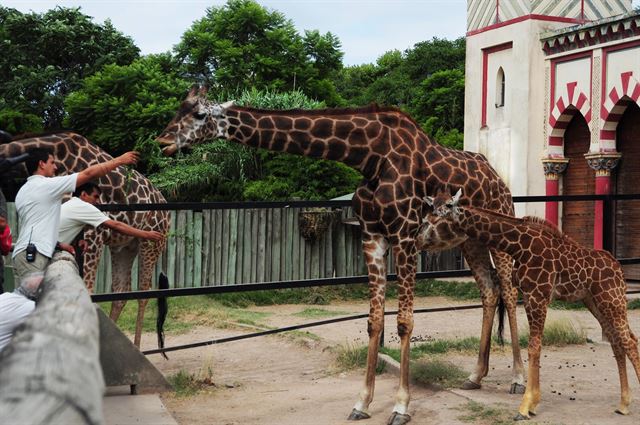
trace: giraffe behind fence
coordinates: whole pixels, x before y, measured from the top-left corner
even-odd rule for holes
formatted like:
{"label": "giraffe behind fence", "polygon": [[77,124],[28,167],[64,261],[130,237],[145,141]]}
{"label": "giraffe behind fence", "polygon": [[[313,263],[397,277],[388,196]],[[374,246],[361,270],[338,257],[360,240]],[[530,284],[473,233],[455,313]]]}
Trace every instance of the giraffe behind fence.
{"label": "giraffe behind fence", "polygon": [[630,360],[640,381],[640,357],[638,351],[638,340],[630,328],[627,315],[626,284],[620,264],[609,252],[585,248],[544,220],[536,217],[516,218],[480,208],[459,205],[460,191],[453,197],[443,192],[432,198],[427,196],[426,201],[434,209],[426,217],[420,233],[426,239],[437,241],[441,232],[455,232],[510,254],[515,261],[514,277],[521,290],[530,328],[528,382],[516,419],[528,419],[530,414],[534,414],[541,398],[539,378],[541,340],[548,307],[552,299],[571,301],[582,300],[598,321],[611,344],[618,367],[622,397],[616,413],[629,414],[630,393],[626,368],[626,356]]}

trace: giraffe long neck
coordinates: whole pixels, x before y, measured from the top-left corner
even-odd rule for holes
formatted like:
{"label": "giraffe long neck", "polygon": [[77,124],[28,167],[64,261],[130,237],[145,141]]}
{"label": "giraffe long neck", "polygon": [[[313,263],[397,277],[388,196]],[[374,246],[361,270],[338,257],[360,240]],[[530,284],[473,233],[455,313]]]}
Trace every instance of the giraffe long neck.
{"label": "giraffe long neck", "polygon": [[[456,219],[456,227],[470,237],[510,255],[515,258],[518,257],[522,250],[522,236],[526,234],[527,230],[531,230],[532,226],[521,219],[490,211],[478,208],[466,207],[462,207],[460,216]],[[534,232],[540,232],[538,227]]]}
{"label": "giraffe long neck", "polygon": [[284,152],[317,158],[340,161],[360,171],[367,178],[375,177],[383,165],[385,156],[392,155],[394,151],[401,153],[413,152],[416,148],[416,139],[422,140],[418,135],[420,131],[415,123],[400,111],[394,110],[380,110],[376,108],[353,110],[334,110],[312,111],[304,110],[282,111],[269,111],[233,106],[225,112],[228,125],[226,132],[227,139],[243,144],[275,151]]}

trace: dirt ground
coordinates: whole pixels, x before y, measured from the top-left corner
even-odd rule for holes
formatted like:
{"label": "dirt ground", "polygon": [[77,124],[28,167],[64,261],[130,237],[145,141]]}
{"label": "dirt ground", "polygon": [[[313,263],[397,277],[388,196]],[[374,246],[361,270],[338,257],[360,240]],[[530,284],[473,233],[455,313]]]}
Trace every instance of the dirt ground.
{"label": "dirt ground", "polygon": [[[261,425],[338,424],[354,424],[346,421],[364,381],[364,369],[338,373],[335,368],[335,351],[331,348],[343,344],[359,347],[367,342],[365,319],[306,329],[319,338],[292,337],[273,335],[171,353],[168,361],[157,355],[150,356],[151,361],[167,376],[182,370],[202,376],[210,374],[215,385],[209,390],[192,397],[163,396],[163,401],[179,424]],[[542,400],[535,418],[528,423],[547,424],[605,424],[628,425],[640,423],[640,403],[632,402],[630,416],[614,414],[619,398],[618,374],[610,346],[602,342],[600,328],[587,311],[563,311],[551,310],[547,322],[566,316],[577,326],[583,328],[595,343],[561,348],[543,347],[541,375]],[[516,413],[522,395],[508,395],[511,367],[511,354],[508,348],[492,353],[490,374],[483,380],[482,390],[439,390],[412,385],[410,411],[413,424],[463,424],[465,415],[470,415],[469,401],[473,401],[511,417]],[[481,309],[453,312],[416,314],[414,335],[419,339],[479,336]],[[371,419],[361,422],[366,425],[385,424],[393,408],[398,379],[394,374],[385,372],[377,377],[374,400],[370,407]],[[270,326],[284,326],[312,321],[291,315],[307,308],[300,305],[250,308],[271,314],[263,322]],[[199,328],[185,334],[167,336],[167,346],[235,335],[253,330]],[[369,305],[365,301],[318,307],[351,314],[366,313]],[[416,299],[416,308],[469,304],[441,298]],[[470,372],[476,361],[475,355],[448,354],[445,358]],[[394,316],[386,316],[385,345],[398,346]],[[636,400],[640,399],[640,386],[632,368],[628,365],[632,394]],[[500,423],[494,411],[483,417],[475,416],[471,422],[485,424]],[[631,328],[640,335],[640,310],[630,311]],[[143,348],[154,348],[155,335],[149,334],[143,337]],[[524,310],[519,308],[519,327],[526,329]]]}

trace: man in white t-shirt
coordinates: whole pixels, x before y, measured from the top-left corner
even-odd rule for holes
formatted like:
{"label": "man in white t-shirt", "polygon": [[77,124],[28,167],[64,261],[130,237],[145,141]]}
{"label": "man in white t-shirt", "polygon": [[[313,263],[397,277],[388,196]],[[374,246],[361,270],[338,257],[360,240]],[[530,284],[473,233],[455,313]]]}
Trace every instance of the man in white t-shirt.
{"label": "man in white t-shirt", "polygon": [[89,225],[95,228],[103,226],[129,236],[160,242],[165,236],[158,231],[149,231],[141,230],[119,221],[111,219],[97,208],[94,206],[100,200],[101,190],[97,184],[90,182],[76,188],[74,192],[73,197],[62,205],[61,209],[58,241],[68,244],[72,243],[76,237],[85,226]]}
{"label": "man in white t-shirt", "polygon": [[55,249],[65,249],[74,255],[74,249],[69,244],[57,243],[61,202],[65,194],[73,192],[78,187],[93,179],[101,177],[122,165],[136,164],[138,157],[138,152],[128,152],[117,158],[98,164],[93,165],[78,173],[55,177],[57,168],[52,149],[46,148],[33,148],[28,151],[29,157],[25,162],[30,177],[17,193],[15,203],[19,225],[19,234],[13,251],[14,276],[17,283],[30,272],[43,271],[49,263]]}
{"label": "man in white t-shirt", "polygon": [[17,287],[13,292],[6,292],[0,295],[0,352],[8,345],[13,335],[15,330],[35,309],[35,299],[39,292],[40,287],[44,274],[43,272],[36,272],[26,275]]}

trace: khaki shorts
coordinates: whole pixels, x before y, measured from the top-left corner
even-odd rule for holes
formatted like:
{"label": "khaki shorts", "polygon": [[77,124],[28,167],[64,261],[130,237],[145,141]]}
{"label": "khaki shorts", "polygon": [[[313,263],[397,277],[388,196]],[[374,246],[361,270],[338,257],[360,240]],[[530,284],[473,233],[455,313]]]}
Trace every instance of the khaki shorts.
{"label": "khaki shorts", "polygon": [[14,274],[14,287],[18,288],[23,277],[34,272],[44,271],[51,261],[51,259],[36,251],[35,261],[29,263],[26,259],[26,250],[20,252],[13,258]]}

